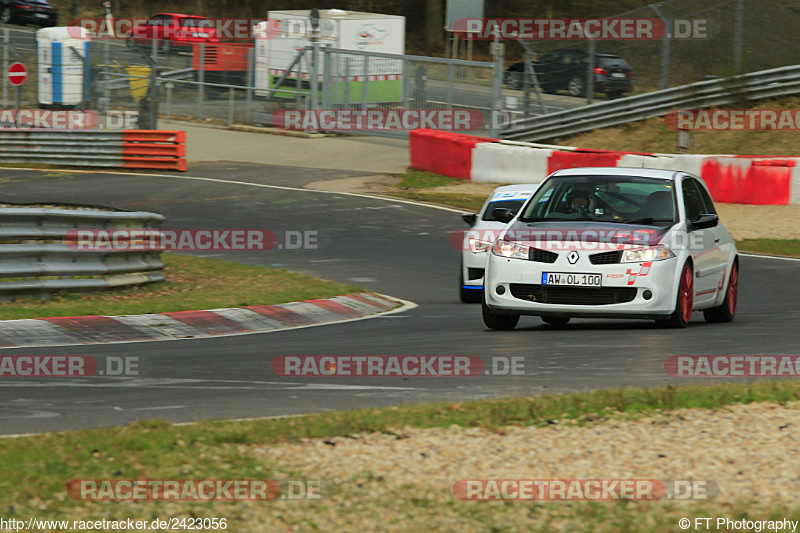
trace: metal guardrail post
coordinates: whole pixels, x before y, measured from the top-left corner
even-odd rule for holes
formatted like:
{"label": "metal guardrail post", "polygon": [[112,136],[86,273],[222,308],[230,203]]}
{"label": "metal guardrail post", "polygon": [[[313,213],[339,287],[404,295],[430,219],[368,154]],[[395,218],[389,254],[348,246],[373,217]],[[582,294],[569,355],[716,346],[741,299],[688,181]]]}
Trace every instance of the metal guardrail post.
{"label": "metal guardrail post", "polygon": [[197,87],[197,107],[196,112],[197,118],[201,120],[204,118],[203,107],[204,103],[205,63],[205,43],[201,42],[199,45],[199,50],[200,56],[199,60],[198,81],[199,83]]}

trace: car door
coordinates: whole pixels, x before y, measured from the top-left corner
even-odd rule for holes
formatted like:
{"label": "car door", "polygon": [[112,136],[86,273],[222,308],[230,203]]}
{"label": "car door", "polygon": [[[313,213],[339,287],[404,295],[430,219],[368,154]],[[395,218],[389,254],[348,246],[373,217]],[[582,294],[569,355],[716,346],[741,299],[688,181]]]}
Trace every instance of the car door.
{"label": "car door", "polygon": [[542,90],[549,91],[558,89],[555,76],[560,65],[561,52],[553,52],[544,55],[535,65],[537,77]]}
{"label": "car door", "polygon": [[[715,280],[717,291],[722,291],[728,270],[728,264],[733,244],[726,230],[720,225],[709,229],[713,236],[714,247],[712,252],[715,262],[714,270],[706,274]],[[706,214],[717,214],[712,198],[703,183],[693,178],[704,204]]]}
{"label": "car door", "polygon": [[686,176],[682,182],[682,197],[686,218],[688,237],[687,243],[694,261],[694,275],[695,305],[715,298],[717,289],[716,278],[713,274],[718,266],[718,260],[715,251],[718,247],[715,241],[716,237],[712,228],[693,228],[692,223],[697,221],[706,209],[704,202],[697,183],[693,178]]}

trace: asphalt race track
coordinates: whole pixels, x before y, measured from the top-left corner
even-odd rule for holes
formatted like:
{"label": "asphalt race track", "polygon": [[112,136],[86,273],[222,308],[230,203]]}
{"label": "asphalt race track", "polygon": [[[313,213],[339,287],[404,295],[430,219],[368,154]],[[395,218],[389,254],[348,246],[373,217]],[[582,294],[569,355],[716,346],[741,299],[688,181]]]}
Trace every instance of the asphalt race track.
{"label": "asphalt race track", "polygon": [[[1,350],[3,355],[137,355],[149,363],[147,374],[136,378],[50,379],[0,378],[0,433],[11,434],[125,424],[138,419],[160,418],[180,423],[204,419],[270,416],[399,404],[459,400],[626,386],[652,386],[690,381],[666,375],[663,365],[668,355],[798,355],[796,326],[800,317],[799,261],[742,256],[739,310],[734,324],[706,324],[698,312],[688,330],[658,330],[651,321],[574,320],[565,330],[553,330],[534,317],[524,317],[514,332],[491,332],[484,327],[479,306],[460,304],[457,295],[459,252],[449,244],[450,232],[465,228],[456,212],[382,199],[292,189],[309,182],[358,175],[354,173],[224,163],[195,165],[189,175],[164,176],[17,170],[0,170],[0,202],[59,202],[103,205],[158,212],[168,217],[164,229],[230,229],[317,230],[331,237],[328,245],[316,251],[222,252],[200,254],[258,265],[280,267],[356,285],[418,304],[418,308],[398,314],[348,323],[272,333],[198,340]],[[476,355],[490,365],[492,357],[524,357],[524,375],[445,378],[281,378],[272,373],[269,362],[279,355]],[[217,181],[191,179],[192,175]]]}

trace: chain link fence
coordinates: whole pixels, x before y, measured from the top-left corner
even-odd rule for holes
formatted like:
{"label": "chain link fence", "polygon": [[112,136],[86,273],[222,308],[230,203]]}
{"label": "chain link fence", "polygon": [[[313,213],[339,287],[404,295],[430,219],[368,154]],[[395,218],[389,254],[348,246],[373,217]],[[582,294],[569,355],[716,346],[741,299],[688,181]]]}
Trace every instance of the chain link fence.
{"label": "chain link fence", "polygon": [[[505,41],[492,61],[469,61],[407,55],[392,55],[323,47],[292,50],[268,61],[253,42],[195,44],[182,48],[167,40],[132,41],[116,39],[91,41],[81,60],[85,63],[86,80],[67,90],[84,93],[80,107],[103,113],[122,112],[140,116],[139,124],[150,124],[153,117],[233,124],[272,125],[274,113],[289,110],[470,110],[483,115],[483,125],[466,133],[496,137],[508,122],[574,108],[600,101],[708,79],[798,63],[800,44],[795,35],[800,23],[800,4],[795,0],[779,0],[763,3],[757,0],[727,0],[699,6],[694,0],[670,0],[617,15],[618,19],[660,19],[674,35],[655,40],[539,41]],[[6,26],[0,28],[4,74],[11,62],[20,61],[28,65],[28,79],[19,91],[21,108],[35,108],[42,102],[36,88],[41,85],[34,29]],[[685,38],[686,25],[676,27],[676,21],[702,21],[709,38]],[[2,81],[2,107],[15,108],[15,92],[4,75]]]}

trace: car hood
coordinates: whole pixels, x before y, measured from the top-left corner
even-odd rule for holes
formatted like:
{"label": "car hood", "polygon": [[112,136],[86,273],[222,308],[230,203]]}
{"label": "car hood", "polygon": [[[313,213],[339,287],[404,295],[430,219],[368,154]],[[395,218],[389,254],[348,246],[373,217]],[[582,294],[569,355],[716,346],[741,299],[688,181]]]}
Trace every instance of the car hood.
{"label": "car hood", "polygon": [[606,222],[575,221],[529,222],[524,222],[517,220],[508,226],[503,238],[508,241],[531,243],[534,247],[539,243],[557,243],[561,245],[572,244],[579,246],[583,243],[604,244],[610,249],[619,249],[632,246],[650,246],[660,243],[669,227],[658,227],[647,225],[637,225]]}

